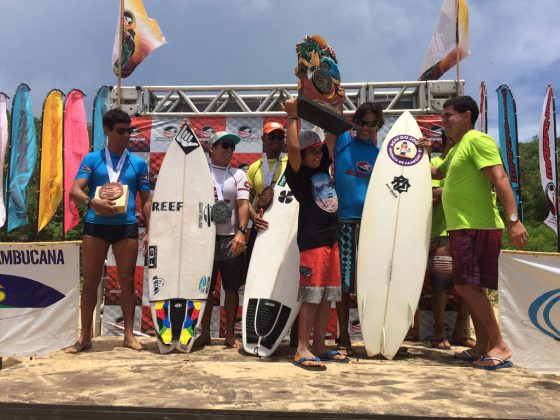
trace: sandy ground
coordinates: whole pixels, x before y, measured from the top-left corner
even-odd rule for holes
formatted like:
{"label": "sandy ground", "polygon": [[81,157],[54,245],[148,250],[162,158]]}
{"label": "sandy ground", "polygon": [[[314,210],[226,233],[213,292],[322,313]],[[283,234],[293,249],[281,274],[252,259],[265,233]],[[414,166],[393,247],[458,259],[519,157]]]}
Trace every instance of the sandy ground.
{"label": "sandy ground", "polygon": [[290,364],[294,350],[283,344],[273,358],[260,360],[241,351],[226,349],[221,340],[214,340],[213,345],[189,354],[159,355],[155,339],[142,339],[149,349],[140,353],[121,347],[121,337],[99,337],[94,340],[93,349],[78,355],[66,355],[62,351],[34,359],[4,359],[0,377],[0,403],[16,403],[179,408],[234,410],[262,410],[283,412],[344,413],[348,415],[387,414],[410,416],[439,416],[493,418],[560,418],[560,377],[536,375],[517,367],[490,372],[472,368],[470,363],[452,360],[452,352],[432,349],[421,343],[406,343],[412,356],[403,359],[390,361],[366,358],[363,346],[356,345],[357,355],[347,365],[330,363],[326,372],[307,372]]}

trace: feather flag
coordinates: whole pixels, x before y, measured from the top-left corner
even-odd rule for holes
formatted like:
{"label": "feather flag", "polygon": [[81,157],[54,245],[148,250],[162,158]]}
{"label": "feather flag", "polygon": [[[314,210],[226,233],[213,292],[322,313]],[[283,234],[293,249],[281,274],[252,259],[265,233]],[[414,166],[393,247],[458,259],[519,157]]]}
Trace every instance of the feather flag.
{"label": "feather flag", "polygon": [[[155,49],[166,43],[165,38],[159,27],[157,20],[149,18],[141,0],[125,0],[121,2],[124,6],[120,14],[112,53],[113,72],[119,77],[118,70],[119,64],[117,59],[120,51],[121,65],[121,77],[127,78],[142,61],[146,57]],[[119,48],[119,39],[121,39],[121,48]],[[119,31],[121,31],[121,37],[119,37]]]}
{"label": "feather flag", "polygon": [[523,209],[521,197],[521,191],[519,165],[517,119],[515,100],[508,86],[502,85],[496,90],[498,98],[498,117],[500,148],[504,168],[510,180],[514,195],[520,220],[523,221]]}
{"label": "feather flag", "polygon": [[108,111],[108,98],[110,90],[108,86],[101,86],[98,91],[94,100],[93,117],[93,150],[97,151],[105,148],[107,138],[104,132],[102,119],[104,114]]}
{"label": "feather flag", "polygon": [[6,212],[4,196],[4,173],[3,169],[5,164],[5,155],[8,142],[8,129],[7,106],[7,102],[8,96],[2,92],[0,92],[0,169],[0,228],[5,224],[6,216]]}
{"label": "feather flag", "polygon": [[555,108],[555,99],[552,86],[548,85],[545,100],[543,105],[539,137],[539,161],[541,181],[548,205],[549,213],[544,223],[552,229],[558,234],[558,216],[559,212],[558,203],[558,185],[556,133]]}
{"label": "feather flag", "polygon": [[39,190],[38,223],[37,231],[40,232],[50,221],[55,214],[59,205],[62,200],[63,190],[63,162],[62,158],[63,140],[63,93],[57,89],[52,89],[46,97],[43,107],[42,126],[40,171]]}
{"label": "feather flag", "polygon": [[488,128],[487,123],[487,95],[486,86],[484,81],[482,81],[480,87],[480,92],[479,115],[479,131],[486,133]]}
{"label": "feather flag", "polygon": [[447,71],[457,64],[457,54],[460,61],[467,57],[470,53],[468,45],[468,8],[465,0],[443,0],[442,8],[426,53],[420,75],[419,80],[437,80]]}
{"label": "feather flag", "polygon": [[18,87],[12,103],[11,128],[11,142],[7,189],[7,233],[28,223],[28,186],[35,167],[37,156],[36,131],[32,112],[28,85],[22,83]]}
{"label": "feather flag", "polygon": [[64,110],[63,136],[64,152],[63,150],[64,173],[64,234],[78,224],[79,220],[79,215],[77,207],[75,203],[69,199],[69,191],[79,168],[80,163],[89,150],[89,140],[84,102],[84,92],[74,89],[68,93]]}

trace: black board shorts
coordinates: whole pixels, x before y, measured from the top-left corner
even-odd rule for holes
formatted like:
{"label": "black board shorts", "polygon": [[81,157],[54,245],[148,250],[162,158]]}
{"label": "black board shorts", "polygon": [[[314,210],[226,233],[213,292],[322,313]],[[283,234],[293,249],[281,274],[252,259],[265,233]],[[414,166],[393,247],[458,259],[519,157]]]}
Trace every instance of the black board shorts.
{"label": "black board shorts", "polygon": [[112,244],[124,239],[138,239],[139,236],[138,231],[138,224],[111,225],[107,224],[99,224],[84,222],[83,231],[83,235],[88,236],[101,238]]}

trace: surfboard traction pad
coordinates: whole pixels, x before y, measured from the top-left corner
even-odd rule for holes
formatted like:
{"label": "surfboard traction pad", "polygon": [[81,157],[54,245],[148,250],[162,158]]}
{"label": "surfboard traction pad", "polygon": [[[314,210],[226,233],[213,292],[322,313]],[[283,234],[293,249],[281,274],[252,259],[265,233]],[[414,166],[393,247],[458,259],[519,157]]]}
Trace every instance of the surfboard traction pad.
{"label": "surfboard traction pad", "polygon": [[275,300],[265,299],[250,298],[247,306],[246,323],[246,340],[247,344],[255,344],[271,350],[278,340],[285,338],[280,336],[287,323],[292,310],[291,308]]}
{"label": "surfboard traction pad", "polygon": [[298,99],[297,104],[298,116],[335,134],[339,134],[352,128],[352,124],[342,116],[345,91],[341,86],[341,82],[337,59],[333,49],[320,35],[304,36],[302,41],[296,47],[298,62],[295,73],[299,80]]}
{"label": "surfboard traction pad", "polygon": [[206,301],[198,300],[176,299],[160,301],[152,302],[154,323],[161,352],[168,352],[176,349],[181,352],[189,352],[198,334],[199,324]]}

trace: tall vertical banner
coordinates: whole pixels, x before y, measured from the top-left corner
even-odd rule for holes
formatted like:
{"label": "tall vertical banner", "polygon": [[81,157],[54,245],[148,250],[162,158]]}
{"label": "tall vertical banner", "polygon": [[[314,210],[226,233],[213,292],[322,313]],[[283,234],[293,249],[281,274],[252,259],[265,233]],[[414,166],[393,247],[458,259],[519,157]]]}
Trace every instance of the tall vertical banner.
{"label": "tall vertical banner", "polygon": [[521,195],[521,190],[519,166],[518,143],[517,117],[515,100],[508,86],[502,85],[496,90],[498,99],[498,119],[500,147],[503,164],[510,181],[513,191],[519,217],[523,222],[523,209]]}
{"label": "tall vertical banner", "polygon": [[0,357],[13,356],[35,356],[44,355],[71,345],[75,341],[77,333],[78,305],[80,283],[79,242],[59,243],[0,243]]}
{"label": "tall vertical banner", "polygon": [[506,342],[511,349],[513,354],[512,359],[515,364],[521,367],[533,370],[542,374],[560,374],[560,254],[548,253],[536,253],[516,251],[502,251],[499,262],[499,314],[501,329]]}
{"label": "tall vertical banner", "polygon": [[484,81],[482,81],[480,87],[480,91],[479,114],[479,122],[478,129],[482,132],[487,133],[488,129],[487,122],[487,93],[486,86]]}
{"label": "tall vertical banner", "polygon": [[6,218],[6,212],[4,196],[4,177],[5,155],[8,142],[8,130],[7,107],[7,102],[8,96],[2,92],[0,92],[0,169],[0,227],[4,226]]}
{"label": "tall vertical banner", "polygon": [[63,93],[57,89],[53,89],[48,94],[43,105],[42,120],[41,150],[38,211],[37,230],[39,232],[48,224],[53,217],[62,199],[63,193],[63,162],[62,158],[63,140]]}
{"label": "tall vertical banner", "polygon": [[35,167],[37,156],[36,131],[30,101],[29,86],[22,83],[18,87],[12,103],[11,128],[11,142],[7,189],[7,233],[28,223],[28,186]]}
{"label": "tall vertical banner", "polygon": [[[553,88],[550,84],[547,89],[542,111],[539,138],[539,161],[541,181],[547,202],[549,213],[544,222],[547,225],[558,234],[558,217],[559,213],[558,200],[558,186],[556,127],[555,108],[555,100]],[[558,248],[560,253],[560,239]]]}
{"label": "tall vertical banner", "polygon": [[[164,36],[159,27],[157,20],[149,18],[141,0],[124,0],[124,8],[122,16],[119,17],[112,55],[113,71],[115,75],[124,78],[128,77],[141,62],[155,49],[163,45],[166,41]],[[118,59],[119,54],[120,49],[121,72],[120,76],[118,71],[119,65]],[[121,48],[119,48],[119,39],[121,39]],[[119,30],[121,33],[119,37]]]}
{"label": "tall vertical banner", "polygon": [[64,175],[64,234],[78,224],[79,220],[79,214],[76,204],[69,199],[69,191],[79,168],[82,159],[89,151],[89,140],[84,102],[84,92],[74,89],[68,93],[64,110],[63,135],[64,150],[63,153]]}
{"label": "tall vertical banner", "polygon": [[470,54],[468,42],[468,8],[465,0],[443,0],[442,8],[426,53],[420,74],[419,80],[437,80],[446,72]]}
{"label": "tall vertical banner", "polygon": [[104,149],[106,145],[107,138],[104,132],[102,119],[104,114],[108,111],[108,99],[110,90],[108,86],[101,86],[98,91],[94,100],[93,115],[93,151],[96,151]]}

